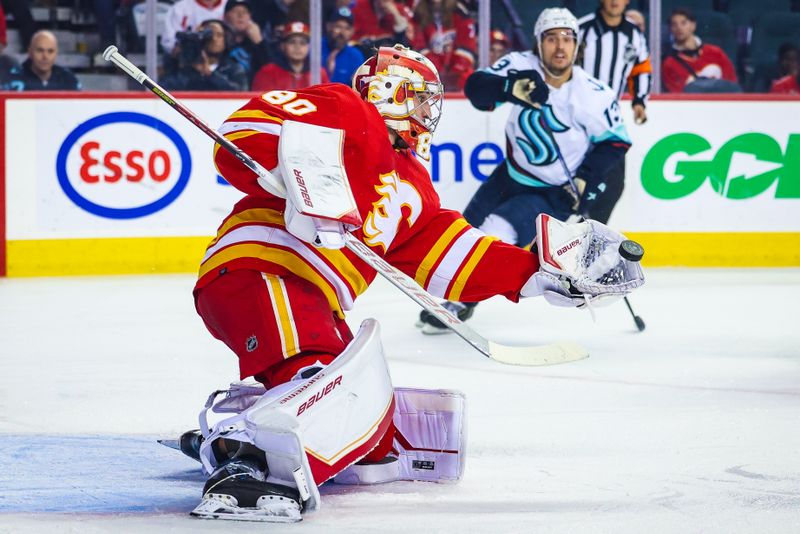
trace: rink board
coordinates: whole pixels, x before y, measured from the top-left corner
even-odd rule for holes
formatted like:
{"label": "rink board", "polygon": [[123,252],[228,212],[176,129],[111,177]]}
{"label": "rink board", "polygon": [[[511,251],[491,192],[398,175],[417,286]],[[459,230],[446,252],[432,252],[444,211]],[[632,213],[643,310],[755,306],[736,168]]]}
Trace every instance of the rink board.
{"label": "rink board", "polygon": [[[43,94],[0,95],[0,247],[0,275],[19,276],[169,272],[194,272],[209,240],[241,194],[217,175],[212,162],[212,142],[165,104],[146,93]],[[744,95],[733,99],[703,98],[656,99],[648,106],[649,121],[643,126],[632,125],[628,102],[621,106],[634,144],[627,157],[626,189],[610,223],[643,243],[647,250],[645,266],[799,266],[800,262],[800,133],[796,120],[800,99]],[[462,98],[447,99],[429,169],[444,206],[460,210],[503,156],[506,109],[482,114]],[[241,94],[183,95],[189,107],[215,127],[250,96]]]}

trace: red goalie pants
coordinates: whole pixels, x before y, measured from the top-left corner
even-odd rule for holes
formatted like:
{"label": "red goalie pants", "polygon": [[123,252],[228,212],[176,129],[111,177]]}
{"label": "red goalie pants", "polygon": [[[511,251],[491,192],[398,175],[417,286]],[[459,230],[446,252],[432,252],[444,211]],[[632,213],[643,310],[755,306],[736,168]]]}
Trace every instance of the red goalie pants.
{"label": "red goalie pants", "polygon": [[[299,277],[271,275],[250,270],[237,270],[225,273],[195,292],[196,309],[213,336],[226,344],[239,358],[240,378],[253,377],[268,388],[284,383],[296,377],[298,372],[319,362],[326,365],[332,362],[354,337],[345,322],[334,315],[322,291],[314,285]],[[391,423],[384,436],[375,436],[364,444],[365,461],[377,461],[386,456],[391,450],[395,427]],[[316,481],[322,482],[314,472]]]}

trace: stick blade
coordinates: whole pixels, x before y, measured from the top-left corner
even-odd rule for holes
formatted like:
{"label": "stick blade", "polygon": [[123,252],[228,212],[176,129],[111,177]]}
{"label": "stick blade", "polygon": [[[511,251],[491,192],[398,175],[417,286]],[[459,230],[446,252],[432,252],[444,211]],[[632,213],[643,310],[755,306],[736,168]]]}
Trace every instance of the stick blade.
{"label": "stick blade", "polygon": [[529,366],[544,366],[570,362],[588,358],[589,353],[583,346],[570,342],[560,342],[542,345],[522,347],[508,346],[489,341],[489,357],[496,361],[510,365]]}

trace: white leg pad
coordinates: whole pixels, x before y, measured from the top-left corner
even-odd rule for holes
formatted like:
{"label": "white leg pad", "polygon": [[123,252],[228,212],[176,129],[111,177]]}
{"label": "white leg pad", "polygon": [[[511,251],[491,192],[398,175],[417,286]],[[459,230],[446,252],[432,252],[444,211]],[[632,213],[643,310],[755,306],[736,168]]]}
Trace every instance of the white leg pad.
{"label": "white leg pad", "polygon": [[394,448],[398,462],[351,466],[336,477],[333,481],[340,484],[374,484],[400,480],[442,482],[457,482],[462,477],[465,463],[467,430],[466,421],[466,400],[463,393],[450,390],[430,390],[407,388],[395,388],[395,410],[393,419],[396,429]]}
{"label": "white leg pad", "polygon": [[[317,486],[369,452],[380,437],[378,430],[386,427],[394,409],[393,391],[380,340],[378,323],[370,318],[364,322],[356,337],[332,363],[309,379],[292,381],[269,390],[241,413],[216,423],[201,447],[201,459],[207,472],[212,472],[215,462],[210,445],[217,436],[251,443],[266,453],[269,474],[267,481],[297,487],[306,505],[306,510],[317,510],[321,504]],[[242,395],[237,399],[229,399],[230,408],[241,406],[248,395]],[[314,462],[316,474],[323,473],[321,480],[315,480],[309,461]]]}

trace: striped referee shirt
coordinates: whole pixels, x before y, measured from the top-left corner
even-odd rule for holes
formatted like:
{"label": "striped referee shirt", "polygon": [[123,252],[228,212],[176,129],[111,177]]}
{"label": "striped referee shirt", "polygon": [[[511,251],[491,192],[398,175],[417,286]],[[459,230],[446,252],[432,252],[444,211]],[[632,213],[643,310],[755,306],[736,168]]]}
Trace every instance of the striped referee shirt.
{"label": "striped referee shirt", "polygon": [[594,77],[608,84],[619,99],[627,88],[633,97],[633,103],[644,103],[650,91],[652,68],[650,64],[646,38],[634,24],[624,18],[617,27],[608,26],[598,11],[579,19],[579,41],[585,44],[582,67]]}

